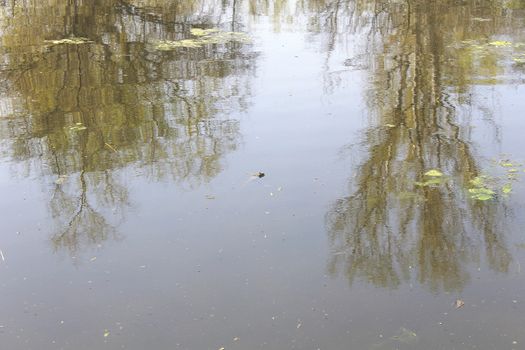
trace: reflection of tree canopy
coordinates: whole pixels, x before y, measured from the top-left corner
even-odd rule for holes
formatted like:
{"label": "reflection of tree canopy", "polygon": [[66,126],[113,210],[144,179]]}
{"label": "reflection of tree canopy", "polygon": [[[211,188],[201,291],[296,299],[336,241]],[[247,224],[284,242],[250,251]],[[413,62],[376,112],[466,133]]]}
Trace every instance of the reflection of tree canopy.
{"label": "reflection of tree canopy", "polygon": [[[176,40],[188,37],[191,27],[211,28],[215,14],[226,11],[220,2],[97,0],[93,2],[66,0],[51,0],[8,4],[2,8],[3,60],[0,72],[2,79],[2,103],[8,113],[2,117],[1,138],[9,144],[6,156],[34,168],[30,170],[55,180],[61,175],[52,203],[53,212],[62,217],[67,229],[53,238],[56,244],[76,248],[79,242],[78,233],[82,231],[94,242],[104,239],[111,226],[96,207],[105,203],[111,208],[127,204],[126,188],[117,184],[115,170],[129,166],[140,167],[142,172],[157,180],[166,177],[192,184],[207,182],[221,171],[224,155],[238,147],[239,121],[230,117],[233,112],[243,110],[247,104],[250,71],[254,66],[254,56],[246,51],[241,43],[212,44],[192,49],[183,48],[169,52],[157,51],[152,43],[158,40]],[[78,45],[53,45],[45,40],[84,36],[91,42]]]}
{"label": "reflection of tree canopy", "polygon": [[[357,278],[385,287],[395,287],[410,279],[412,268],[421,284],[427,284],[431,290],[461,290],[469,277],[465,264],[481,258],[480,250],[484,247],[488,266],[497,271],[507,271],[511,259],[504,240],[500,221],[505,208],[501,202],[482,203],[470,201],[465,194],[469,180],[480,174],[480,169],[470,142],[468,127],[461,124],[460,101],[454,101],[453,91],[465,93],[470,80],[475,73],[449,45],[467,38],[491,36],[503,28],[499,25],[511,19],[509,12],[502,11],[502,1],[491,1],[492,6],[480,7],[478,1],[414,1],[398,2],[356,1],[364,8],[375,9],[359,14],[368,18],[367,29],[376,39],[377,50],[370,63],[372,79],[369,100],[372,126],[365,132],[364,139],[368,157],[359,167],[351,188],[352,194],[336,201],[327,215],[327,224],[333,252],[329,267],[332,274],[342,269],[351,282]],[[445,184],[435,187],[414,185],[428,169],[438,168],[451,177]],[[473,15],[491,19],[491,23],[471,21]]]}

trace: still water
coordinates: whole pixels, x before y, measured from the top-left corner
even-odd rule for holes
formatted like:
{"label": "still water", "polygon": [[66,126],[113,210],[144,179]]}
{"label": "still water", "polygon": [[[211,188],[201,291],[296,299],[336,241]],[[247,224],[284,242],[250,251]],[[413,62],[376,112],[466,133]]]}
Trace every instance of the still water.
{"label": "still water", "polygon": [[525,4],[518,0],[462,1],[394,0],[168,0],[5,0],[0,3],[0,339],[1,349],[305,349],[388,350],[525,349],[525,298],[525,172]]}

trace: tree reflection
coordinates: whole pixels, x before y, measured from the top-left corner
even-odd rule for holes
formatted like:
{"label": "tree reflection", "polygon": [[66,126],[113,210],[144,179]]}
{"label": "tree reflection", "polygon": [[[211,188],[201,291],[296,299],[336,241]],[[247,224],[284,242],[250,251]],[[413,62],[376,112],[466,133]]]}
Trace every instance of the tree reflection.
{"label": "tree reflection", "polygon": [[[88,2],[69,0],[50,0],[44,3],[40,1],[13,2],[2,6],[3,59],[1,63],[3,124],[0,133],[9,150],[6,155],[27,167],[29,172],[55,183],[50,206],[58,227],[52,239],[56,248],[66,247],[73,253],[87,243],[99,243],[116,234],[113,213],[122,213],[129,204],[128,190],[119,178],[120,169],[134,167],[154,181],[169,179],[194,186],[209,181],[222,170],[225,155],[236,149],[240,138],[238,119],[231,116],[246,109],[250,93],[249,81],[255,66],[255,55],[243,44],[235,42],[207,45],[201,48],[183,48],[166,52],[156,50],[153,43],[158,40],[176,40],[189,37],[191,27],[207,28],[215,26],[215,18],[223,13],[232,16],[230,8],[220,1],[133,1],[99,0]],[[87,38],[90,42],[78,45],[53,44],[45,41],[71,37]]]}
{"label": "tree reflection", "polygon": [[[502,10],[503,2],[493,1],[482,8],[477,1],[445,1],[435,2],[419,0],[399,2],[355,1],[356,14],[360,17],[371,43],[366,49],[376,49],[369,57],[371,83],[368,99],[371,126],[366,130],[363,143],[367,157],[358,167],[355,177],[350,183],[350,195],[337,200],[327,213],[327,224],[332,252],[329,269],[332,274],[342,271],[351,283],[358,278],[382,287],[395,288],[414,277],[433,291],[460,291],[469,280],[468,264],[485,258],[491,269],[500,272],[507,272],[511,260],[502,227],[506,209],[503,202],[473,202],[465,193],[469,181],[480,174],[480,166],[471,142],[467,115],[463,114],[460,107],[466,104],[469,86],[478,73],[473,65],[465,64],[466,55],[451,45],[462,40],[488,37],[502,30],[502,23],[512,19],[512,13]],[[416,186],[426,171],[434,168],[440,169],[451,178],[440,186]],[[491,18],[490,24],[472,21],[473,16]],[[488,74],[497,75],[498,65],[486,63],[493,71]]]}

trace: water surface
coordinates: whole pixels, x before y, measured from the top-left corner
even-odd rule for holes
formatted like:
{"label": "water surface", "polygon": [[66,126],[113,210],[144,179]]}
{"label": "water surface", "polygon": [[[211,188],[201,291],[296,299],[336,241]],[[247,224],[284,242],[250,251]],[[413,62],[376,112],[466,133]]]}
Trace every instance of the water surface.
{"label": "water surface", "polygon": [[523,331],[525,294],[524,184],[525,8],[520,1],[389,1],[383,0],[285,1],[33,0],[0,3],[0,209],[3,215],[0,224],[0,340],[8,349],[429,349],[521,349],[525,343]]}

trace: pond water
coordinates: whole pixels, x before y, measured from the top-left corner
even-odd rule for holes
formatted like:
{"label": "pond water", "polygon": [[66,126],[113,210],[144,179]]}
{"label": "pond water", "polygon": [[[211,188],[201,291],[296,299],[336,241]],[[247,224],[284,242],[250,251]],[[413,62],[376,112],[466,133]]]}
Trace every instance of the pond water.
{"label": "pond water", "polygon": [[5,349],[350,349],[363,350],[414,349],[525,349],[525,215],[525,4],[518,0],[300,0],[46,0],[0,1],[0,342]]}

